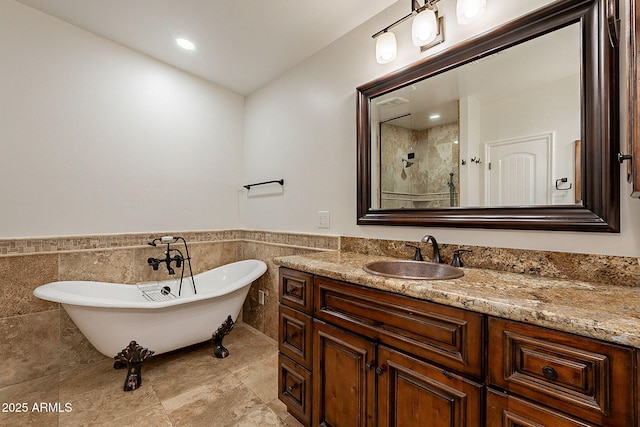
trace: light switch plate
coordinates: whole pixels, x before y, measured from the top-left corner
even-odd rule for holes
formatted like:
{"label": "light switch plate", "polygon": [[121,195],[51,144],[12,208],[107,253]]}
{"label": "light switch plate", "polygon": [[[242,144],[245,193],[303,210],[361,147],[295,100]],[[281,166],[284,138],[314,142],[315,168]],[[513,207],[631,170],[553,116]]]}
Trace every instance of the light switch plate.
{"label": "light switch plate", "polygon": [[325,229],[329,229],[330,227],[330,212],[328,211],[318,211],[318,228]]}

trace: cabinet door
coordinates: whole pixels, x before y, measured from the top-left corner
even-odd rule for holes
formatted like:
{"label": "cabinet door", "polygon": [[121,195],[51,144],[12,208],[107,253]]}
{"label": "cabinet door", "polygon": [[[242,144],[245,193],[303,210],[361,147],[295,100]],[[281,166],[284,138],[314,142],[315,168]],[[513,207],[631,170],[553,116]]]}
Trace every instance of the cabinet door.
{"label": "cabinet door", "polygon": [[313,425],[332,427],[362,427],[375,425],[375,409],[374,405],[375,393],[375,344],[361,337],[318,321],[314,321],[313,364],[312,378],[313,384]]}
{"label": "cabinet door", "polygon": [[464,378],[386,347],[379,345],[378,352],[378,426],[383,427],[425,426],[442,427],[482,426],[482,386]]}

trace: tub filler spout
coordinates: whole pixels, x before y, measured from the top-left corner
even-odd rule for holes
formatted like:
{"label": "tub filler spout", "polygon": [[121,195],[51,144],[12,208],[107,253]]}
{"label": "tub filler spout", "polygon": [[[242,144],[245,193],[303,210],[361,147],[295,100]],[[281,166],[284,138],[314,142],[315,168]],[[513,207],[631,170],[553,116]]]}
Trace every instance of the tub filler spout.
{"label": "tub filler spout", "polygon": [[[184,276],[184,268],[186,263],[188,265],[194,294],[197,293],[195,282],[191,265],[191,258],[189,254],[188,246],[186,240],[182,237],[165,236],[154,239],[148,243],[149,246],[156,247],[157,243],[166,244],[166,249],[164,252],[165,258],[155,258],[151,257],[147,259],[147,263],[155,271],[159,270],[159,265],[163,263],[166,264],[167,271],[169,275],[175,275],[175,271],[172,267],[172,263],[175,263],[175,267],[181,269],[181,274],[178,292],[178,296],[180,296],[182,292],[182,283]],[[178,249],[171,248],[171,245],[179,242],[182,242],[186,256]],[[171,256],[172,252],[176,255]]]}

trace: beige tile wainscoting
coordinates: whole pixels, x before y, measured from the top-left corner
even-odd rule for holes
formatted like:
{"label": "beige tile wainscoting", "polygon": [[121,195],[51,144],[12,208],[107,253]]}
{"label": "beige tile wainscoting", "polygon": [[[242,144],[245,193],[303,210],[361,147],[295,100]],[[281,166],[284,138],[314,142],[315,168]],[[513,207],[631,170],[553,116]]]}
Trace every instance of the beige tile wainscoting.
{"label": "beige tile wainscoting", "polygon": [[[131,284],[168,278],[165,270],[153,271],[146,263],[147,258],[162,255],[162,248],[148,246],[147,242],[158,236],[170,234],[183,236],[188,242],[195,273],[239,260],[253,258],[265,261],[268,266],[267,273],[253,283],[242,311],[242,324],[224,342],[238,344],[243,340],[276,340],[278,333],[278,267],[272,260],[277,257],[335,250],[410,259],[414,252],[404,244],[416,242],[367,239],[348,237],[246,230],[222,230],[218,231],[172,232],[2,240],[0,245],[0,393],[3,402],[65,402],[77,395],[87,394],[90,412],[109,407],[124,417],[132,411],[148,420],[163,419],[169,425],[199,425],[184,421],[182,409],[190,406],[195,417],[210,417],[209,412],[198,415],[196,407],[213,408],[210,402],[214,381],[198,382],[211,376],[227,376],[225,381],[253,390],[241,377],[236,359],[243,358],[243,351],[236,351],[228,361],[215,361],[206,347],[194,348],[154,357],[143,373],[143,388],[129,394],[105,392],[89,398],[91,390],[120,389],[124,380],[122,372],[112,370],[112,360],[97,352],[88,342],[59,305],[37,299],[31,294],[37,286],[57,280],[96,280]],[[474,252],[463,254],[465,266],[538,276],[629,286],[640,286],[640,268],[637,258],[465,246]],[[221,405],[236,415],[227,414],[229,425],[248,425],[251,413],[259,417],[261,405],[270,405],[266,415],[276,423],[287,421],[273,404],[254,390],[247,404],[252,411],[238,412],[227,404]],[[74,406],[74,413],[42,414],[43,426],[72,425],[71,417],[83,420],[81,398]],[[181,366],[190,363],[224,368],[199,373],[197,382]],[[263,360],[252,359],[246,363],[275,363],[276,346],[275,342]],[[444,262],[450,262],[452,251],[462,246],[442,243],[441,252]],[[14,421],[16,414],[0,413],[0,426]],[[431,246],[420,243],[426,259],[431,256]],[[191,393],[182,393],[179,388],[198,384]],[[265,293],[264,306],[258,303],[259,290]],[[264,366],[262,374],[275,374],[276,370]],[[87,419],[78,423],[88,425],[94,421]],[[252,336],[254,330],[263,335]]]}

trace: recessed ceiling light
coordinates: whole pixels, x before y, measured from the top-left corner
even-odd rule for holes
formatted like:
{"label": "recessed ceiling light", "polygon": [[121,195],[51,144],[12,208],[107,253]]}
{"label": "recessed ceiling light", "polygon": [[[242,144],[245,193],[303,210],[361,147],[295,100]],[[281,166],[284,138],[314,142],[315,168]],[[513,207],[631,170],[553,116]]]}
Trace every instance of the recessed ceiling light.
{"label": "recessed ceiling light", "polygon": [[439,113],[438,115],[437,113],[435,114],[431,114],[429,117],[430,120],[436,120],[440,118],[441,117]]}
{"label": "recessed ceiling light", "polygon": [[182,48],[186,50],[195,50],[195,44],[189,40],[182,38],[176,38],[176,43]]}

